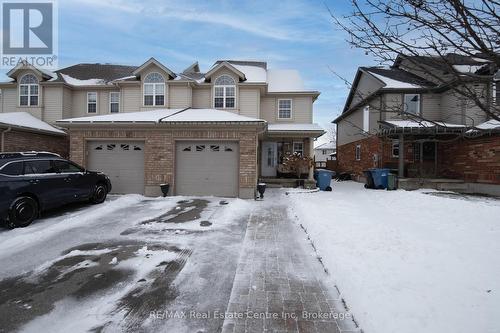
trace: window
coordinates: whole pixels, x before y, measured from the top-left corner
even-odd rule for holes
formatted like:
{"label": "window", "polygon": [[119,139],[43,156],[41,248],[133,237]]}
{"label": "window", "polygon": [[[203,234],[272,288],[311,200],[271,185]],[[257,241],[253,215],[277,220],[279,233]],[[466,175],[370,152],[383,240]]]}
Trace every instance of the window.
{"label": "window", "polygon": [[222,75],[215,80],[214,93],[214,108],[235,108],[235,94],[236,88],[234,79],[227,75]]}
{"label": "window", "polygon": [[39,87],[38,80],[35,76],[31,74],[27,74],[22,77],[20,81],[19,88],[19,102],[20,106],[38,106],[39,94]]}
{"label": "window", "polygon": [[365,132],[369,132],[370,130],[369,121],[370,112],[370,108],[369,106],[365,106],[363,110],[363,131]]}
{"label": "window", "polygon": [[57,172],[64,173],[78,173],[83,171],[81,168],[71,163],[64,161],[57,160],[55,161],[54,162],[54,166],[57,171]]}
{"label": "window", "polygon": [[118,113],[119,111],[120,96],[120,92],[110,92],[110,97],[109,95],[110,101],[110,113]]}
{"label": "window", "polygon": [[361,145],[356,145],[355,150],[355,157],[356,161],[360,161],[361,159]]}
{"label": "window", "polygon": [[87,95],[87,112],[90,113],[96,113],[97,111],[97,93],[95,92],[88,92]]}
{"label": "window", "polygon": [[417,142],[413,143],[413,157],[414,161],[419,162],[421,161],[421,144],[420,142]]}
{"label": "window", "polygon": [[499,105],[500,103],[500,81],[493,81],[492,88],[493,86],[493,90],[492,94],[493,98],[493,103]]}
{"label": "window", "polygon": [[278,118],[281,119],[290,119],[292,116],[292,100],[290,99],[282,99],[278,100]]}
{"label": "window", "polygon": [[164,77],[160,74],[155,72],[147,75],[144,80],[144,86],[143,90],[144,98],[144,106],[161,106],[165,105],[165,82]]}
{"label": "window", "polygon": [[392,140],[392,147],[391,149],[392,153],[392,157],[397,158],[395,157],[399,157],[399,140]]}
{"label": "window", "polygon": [[54,169],[50,160],[31,160],[33,161],[28,161],[24,162],[24,173],[29,175],[30,174],[44,174],[55,173],[56,170]]}
{"label": "window", "polygon": [[0,171],[0,173],[6,175],[15,176],[22,175],[23,173],[23,162],[15,162],[5,165]]}
{"label": "window", "polygon": [[327,150],[322,150],[322,155],[327,155]]}
{"label": "window", "polygon": [[420,95],[418,94],[405,94],[404,97],[404,112],[410,113],[412,114],[419,115],[420,113]]}
{"label": "window", "polygon": [[303,142],[294,142],[293,145],[293,152],[298,154],[302,156],[303,156],[304,150],[303,146]]}

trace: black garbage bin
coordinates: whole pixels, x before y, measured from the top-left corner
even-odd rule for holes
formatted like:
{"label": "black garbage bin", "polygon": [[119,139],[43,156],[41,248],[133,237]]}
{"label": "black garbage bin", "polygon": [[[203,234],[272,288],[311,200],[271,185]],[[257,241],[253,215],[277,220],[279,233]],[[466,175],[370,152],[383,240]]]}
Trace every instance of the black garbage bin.
{"label": "black garbage bin", "polygon": [[373,177],[372,172],[371,170],[366,170],[362,172],[365,174],[366,181],[364,186],[365,188],[374,189],[375,187],[375,185]]}

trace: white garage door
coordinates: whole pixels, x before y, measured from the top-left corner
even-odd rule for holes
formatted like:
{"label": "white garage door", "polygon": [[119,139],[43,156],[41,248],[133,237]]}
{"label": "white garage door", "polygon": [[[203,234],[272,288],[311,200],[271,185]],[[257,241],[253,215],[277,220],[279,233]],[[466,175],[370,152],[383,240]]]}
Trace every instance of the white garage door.
{"label": "white garage door", "polygon": [[210,195],[226,197],[234,197],[238,196],[239,153],[238,148],[238,143],[232,142],[202,142],[177,142],[176,147],[176,179],[175,186],[177,195],[196,195],[205,196]]}
{"label": "white garage door", "polygon": [[88,169],[92,171],[100,171],[106,174],[110,178],[112,185],[112,193],[126,194],[131,193],[143,194],[144,190],[144,142],[114,141],[93,141],[88,144],[89,153],[88,154]]}

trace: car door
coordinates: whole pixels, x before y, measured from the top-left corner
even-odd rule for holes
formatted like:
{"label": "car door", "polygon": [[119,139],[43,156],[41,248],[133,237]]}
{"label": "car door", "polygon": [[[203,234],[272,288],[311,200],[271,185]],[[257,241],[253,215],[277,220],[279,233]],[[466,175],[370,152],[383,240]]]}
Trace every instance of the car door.
{"label": "car door", "polygon": [[65,181],[66,191],[68,193],[72,193],[71,201],[76,201],[87,198],[90,194],[93,185],[91,181],[86,177],[85,172],[82,168],[68,161],[60,160],[54,160],[54,165],[56,170],[59,174],[64,175],[63,181]]}
{"label": "car door", "polygon": [[24,162],[24,176],[30,185],[30,191],[36,195],[42,205],[43,209],[47,209],[67,203],[73,194],[67,191],[66,183],[64,180],[65,175],[56,173],[52,160],[48,159],[37,159],[35,160],[29,160]]}
{"label": "car door", "polygon": [[18,194],[26,191],[27,184],[24,180],[23,171],[23,161],[15,161],[4,165],[0,171],[0,218],[5,218],[9,208],[12,203],[18,195]]}

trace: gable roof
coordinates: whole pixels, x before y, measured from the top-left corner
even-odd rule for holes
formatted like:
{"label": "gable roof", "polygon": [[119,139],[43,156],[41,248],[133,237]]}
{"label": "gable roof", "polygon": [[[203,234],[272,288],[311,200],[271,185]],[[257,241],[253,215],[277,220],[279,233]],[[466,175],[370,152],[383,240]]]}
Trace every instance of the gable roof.
{"label": "gable roof", "polygon": [[361,67],[361,69],[367,72],[373,76],[384,84],[384,89],[410,89],[431,88],[437,85],[416,75],[407,71],[398,68],[378,67]]}
{"label": "gable roof", "polygon": [[238,76],[241,80],[245,80],[246,78],[244,73],[239,70],[234,66],[230,63],[226,61],[221,61],[223,62],[217,62],[214,65],[205,75],[206,78],[209,78],[216,72],[220,69],[225,67],[233,72],[238,75]]}
{"label": "gable roof", "polygon": [[132,74],[136,75],[137,76],[147,67],[152,64],[153,64],[160,68],[173,78],[175,78],[177,75],[172,71],[168,68],[155,59],[155,58],[152,57],[143,64],[135,69]]}
{"label": "gable roof", "polygon": [[109,64],[101,64],[97,63],[91,64],[87,63],[83,63],[60,69],[55,72],[59,77],[53,82],[64,82],[73,85],[85,85],[85,82],[80,82],[83,84],[78,84],[78,81],[86,81],[90,85],[94,81],[97,85],[99,81],[103,84],[122,78],[132,76],[134,70],[138,67],[134,66],[129,66]]}
{"label": "gable roof", "polygon": [[37,118],[26,112],[10,112],[6,113],[0,113],[0,125],[3,125],[5,127],[11,127],[19,129],[50,134],[61,135],[67,135],[64,131],[53,126]]}
{"label": "gable roof", "polygon": [[17,72],[25,70],[29,70],[33,71],[37,73],[43,78],[47,80],[54,80],[57,78],[57,74],[53,72],[42,69],[35,67],[24,60],[22,60],[13,68],[6,73],[6,75],[13,79],[17,78]]}
{"label": "gable roof", "polygon": [[198,73],[200,72],[200,68],[198,63],[197,61],[195,62],[185,69],[184,69],[182,73],[184,74],[193,73]]}

